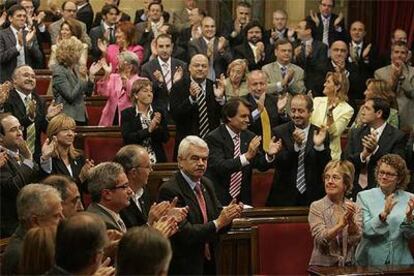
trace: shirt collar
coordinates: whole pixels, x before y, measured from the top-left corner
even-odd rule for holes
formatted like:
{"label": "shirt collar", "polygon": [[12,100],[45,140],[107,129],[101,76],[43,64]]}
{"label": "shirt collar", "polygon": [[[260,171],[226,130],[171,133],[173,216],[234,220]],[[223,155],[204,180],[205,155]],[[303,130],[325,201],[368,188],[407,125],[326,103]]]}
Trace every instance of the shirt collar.
{"label": "shirt collar", "polygon": [[143,115],[148,118],[150,118],[152,116],[153,112],[152,104],[151,106],[150,104],[147,114],[145,114],[142,112],[138,110],[138,105],[136,108],[136,116],[140,115],[139,114]]}
{"label": "shirt collar", "polygon": [[387,123],[385,121],[381,126],[375,129],[373,128],[371,128],[371,132],[374,131],[377,133],[377,138],[381,137],[382,134],[385,128]]}
{"label": "shirt collar", "polygon": [[88,5],[90,3],[87,2],[81,5],[77,6],[77,10],[79,10],[84,7]]}
{"label": "shirt collar", "polygon": [[354,47],[358,46],[360,50],[361,50],[363,46],[363,42],[362,41],[359,43],[355,43],[357,42],[352,41],[352,46]]}
{"label": "shirt collar", "polygon": [[23,93],[16,89],[15,90],[18,94],[24,103],[25,103],[26,99],[26,97],[30,97],[29,98],[31,101],[32,97],[31,93],[30,93],[27,95]]}
{"label": "shirt collar", "polygon": [[142,196],[144,192],[144,189],[143,188],[139,188],[137,191],[137,192],[134,193],[132,197],[133,197],[134,201],[137,203],[139,203],[139,200]]}
{"label": "shirt collar", "polygon": [[15,36],[17,36],[17,35],[19,31],[11,25],[10,24],[10,28]]}
{"label": "shirt collar", "polygon": [[257,48],[258,47],[250,42],[248,42],[249,46],[254,49],[255,49]]}
{"label": "shirt collar", "polygon": [[159,63],[161,66],[161,68],[163,68],[162,66],[163,64],[167,64],[169,68],[170,66],[171,68],[171,57],[169,57],[169,58],[166,62],[164,61],[158,56],[157,58]]}
{"label": "shirt collar", "polygon": [[303,129],[301,129],[295,126],[295,129],[299,129],[305,132],[306,137],[308,133],[310,128],[310,124],[309,122],[308,126]]}
{"label": "shirt collar", "polygon": [[196,186],[197,182],[195,182],[189,177],[183,172],[185,171],[180,170],[180,172],[186,181],[189,185],[192,190],[194,191],[194,190]]}
{"label": "shirt collar", "polygon": [[276,61],[276,62],[281,70],[283,66],[284,67],[287,69],[289,66],[289,64],[285,65],[283,65]]}
{"label": "shirt collar", "polygon": [[227,126],[229,125],[225,125],[226,128],[232,139],[234,140],[237,135],[238,137],[238,134],[233,131],[230,127]]}
{"label": "shirt collar", "polygon": [[111,28],[112,27],[115,31],[115,25],[109,26],[111,25],[109,25],[104,21],[102,21],[103,25],[105,30],[109,30],[109,28]]}
{"label": "shirt collar", "polygon": [[213,40],[213,42],[215,37],[214,37],[210,39],[205,38],[207,37],[202,36],[204,40],[206,43],[207,44],[211,43],[209,42]]}

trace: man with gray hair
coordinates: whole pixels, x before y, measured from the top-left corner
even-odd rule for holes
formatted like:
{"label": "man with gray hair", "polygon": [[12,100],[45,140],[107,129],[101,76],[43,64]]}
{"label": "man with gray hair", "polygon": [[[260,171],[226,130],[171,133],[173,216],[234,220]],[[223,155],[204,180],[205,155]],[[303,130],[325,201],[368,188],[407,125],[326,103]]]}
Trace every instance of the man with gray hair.
{"label": "man with gray hair", "polygon": [[2,274],[7,275],[13,275],[18,273],[18,266],[22,251],[22,245],[25,235],[31,228],[38,227],[56,227],[63,217],[61,201],[61,197],[58,191],[53,187],[42,184],[29,184],[22,188],[17,197],[17,212],[19,220],[19,224],[18,227],[11,238],[3,257],[2,264]]}
{"label": "man with gray hair", "polygon": [[204,176],[207,166],[209,151],[207,144],[200,138],[196,136],[187,136],[181,141],[178,151],[178,164],[180,171],[175,174],[169,181],[161,186],[159,194],[159,200],[171,200],[176,197],[178,199],[177,206],[189,206],[189,212],[186,219],[179,226],[180,230],[171,238],[171,241],[174,254],[171,265],[170,274],[216,274],[214,247],[217,243],[217,232],[232,223],[233,219],[239,217],[243,208],[242,204],[237,204],[234,200],[220,211],[221,206],[215,194],[212,182]]}
{"label": "man with gray hair", "polygon": [[113,162],[103,162],[92,169],[89,176],[88,183],[88,189],[91,195],[92,202],[87,209],[87,211],[99,215],[105,223],[108,229],[114,229],[122,232],[126,232],[126,227],[119,214],[119,212],[130,204],[129,200],[133,192],[129,186],[127,177],[121,165]]}
{"label": "man with gray hair", "polygon": [[146,188],[149,175],[152,171],[152,167],[148,153],[144,147],[133,144],[122,147],[115,156],[114,161],[122,165],[128,178],[129,185],[133,192],[131,196],[129,206],[121,210],[120,215],[127,228],[149,224],[147,225],[152,225],[164,216],[174,216],[177,223],[181,222],[186,216],[188,212],[188,208],[175,208],[176,201],[171,202],[167,201],[164,201],[157,204],[151,204],[149,193]]}

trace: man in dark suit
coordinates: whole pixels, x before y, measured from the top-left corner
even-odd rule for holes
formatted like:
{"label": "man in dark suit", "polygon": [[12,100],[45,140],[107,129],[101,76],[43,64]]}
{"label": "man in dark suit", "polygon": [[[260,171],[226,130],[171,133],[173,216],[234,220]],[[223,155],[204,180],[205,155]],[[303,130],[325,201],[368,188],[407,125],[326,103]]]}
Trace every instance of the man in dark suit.
{"label": "man in dark suit", "polygon": [[250,22],[251,18],[251,5],[244,1],[238,1],[236,8],[236,18],[232,21],[226,23],[222,26],[223,34],[230,43],[231,48],[235,47],[242,44],[245,38],[245,29],[246,25]]}
{"label": "man in dark suit", "polygon": [[274,59],[273,54],[272,47],[267,44],[263,43],[263,29],[259,22],[253,21],[246,25],[244,29],[245,33],[245,38],[243,43],[233,48],[234,52],[234,59],[246,59],[248,63],[248,67],[250,71],[261,69],[265,65],[269,63]]}
{"label": "man in dark suit", "polygon": [[272,19],[272,24],[273,24],[272,28],[264,32],[264,40],[263,40],[266,44],[269,43],[273,46],[278,39],[283,39],[291,41],[289,42],[294,42],[295,40],[294,34],[294,30],[287,27],[288,14],[284,10],[278,9],[273,12]]}
{"label": "man in dark suit", "polygon": [[87,32],[88,34],[92,26],[94,15],[94,13],[92,7],[89,2],[89,0],[76,0],[77,9],[76,16],[77,19],[85,24],[87,28]]}
{"label": "man in dark suit", "polygon": [[91,169],[88,180],[88,189],[91,195],[92,203],[88,206],[87,211],[96,214],[102,218],[108,229],[113,229],[125,233],[127,230],[126,226],[119,214],[121,210],[130,204],[130,198],[133,192],[129,186],[127,177],[121,165],[113,162],[103,162]]}
{"label": "man in dark suit", "polygon": [[[137,34],[137,39],[138,43],[144,47],[144,49],[150,49],[152,40],[157,37],[160,33],[160,27],[164,24],[164,20],[162,17],[162,13],[164,9],[163,5],[160,3],[155,1],[148,4],[148,17],[147,21],[136,24]],[[145,56],[149,58],[149,55],[145,55]],[[145,58],[144,61],[148,61]]]}
{"label": "man in dark suit", "polygon": [[398,154],[404,159],[405,153],[406,140],[403,132],[386,123],[390,112],[389,104],[383,99],[377,98],[373,98],[366,101],[362,108],[361,118],[363,123],[367,125],[352,130],[348,136],[348,140],[344,157],[353,163],[355,168],[355,175],[352,195],[355,200],[358,192],[376,187],[375,172],[375,168],[378,160],[384,155],[390,153]]}
{"label": "man in dark suit", "polygon": [[101,23],[97,26],[91,29],[89,35],[91,39],[92,46],[91,51],[94,61],[98,60],[102,57],[102,53],[98,46],[98,39],[103,40],[110,44],[114,44],[116,41],[115,35],[116,29],[117,18],[120,12],[117,6],[113,5],[105,5],[102,9],[101,13],[102,17]]}
{"label": "man in dark suit", "polygon": [[0,167],[0,187],[1,191],[0,196],[1,211],[0,218],[0,235],[2,238],[10,236],[16,228],[18,223],[18,217],[16,209],[16,198],[21,188],[30,183],[38,181],[38,166],[33,160],[32,154],[28,148],[22,134],[22,127],[18,119],[12,115],[6,113],[0,115],[0,125],[1,151],[6,152],[7,160],[4,165]]}
{"label": "man in dark suit", "polygon": [[[206,174],[215,184],[216,194],[222,204],[227,205],[234,199],[242,202],[251,205],[251,181],[252,169],[255,167],[265,171],[268,167],[263,151],[260,149],[262,137],[258,136],[247,129],[250,115],[249,104],[245,99],[239,99],[235,98],[228,101],[223,108],[223,119],[224,123],[207,135],[205,139],[209,147],[210,152],[208,169]],[[269,142],[266,154],[273,155],[279,151],[281,147],[281,142],[277,143],[270,141]]]}
{"label": "man in dark suit", "polygon": [[[135,15],[134,24],[138,24],[144,22],[146,23],[148,20],[149,14],[148,16],[149,10],[149,5],[152,3],[157,3],[162,4],[162,0],[144,0],[144,9],[142,9],[136,10]],[[171,15],[167,12],[163,10],[162,13],[163,21],[165,22],[169,22],[170,16]]]}
{"label": "man in dark suit", "polygon": [[206,15],[205,11],[200,9],[196,7],[191,10],[189,16],[189,22],[190,26],[181,30],[179,34],[179,38],[177,42],[179,46],[186,50],[188,49],[188,43],[193,40],[200,38],[202,34],[201,26],[201,22]]}
{"label": "man in dark suit", "polygon": [[216,275],[215,248],[217,244],[218,232],[231,223],[233,219],[239,217],[243,208],[242,204],[236,204],[234,200],[220,211],[221,206],[214,191],[213,183],[207,178],[203,176],[206,170],[209,151],[207,144],[200,138],[195,136],[187,136],[181,143],[179,148],[178,161],[180,171],[175,174],[169,181],[161,186],[159,193],[159,200],[169,200],[178,199],[177,205],[182,207],[189,206],[189,212],[187,218],[179,225],[180,229],[175,235],[170,238],[174,254],[171,263],[169,273],[173,275],[184,275],[189,274],[200,275],[204,274],[209,275]]}
{"label": "man in dark suit", "polygon": [[152,225],[162,217],[173,213],[177,214],[177,223],[184,219],[188,212],[187,208],[175,208],[175,203],[171,204],[167,201],[164,201],[157,204],[152,204],[149,193],[146,187],[149,175],[152,171],[152,167],[148,153],[142,146],[136,145],[127,145],[120,149],[114,158],[114,162],[121,164],[124,169],[127,176],[129,185],[133,192],[128,206],[120,211],[120,215],[126,226],[128,228],[145,225],[145,224]]}
{"label": "man in dark suit", "polygon": [[[278,98],[272,94],[266,93],[268,86],[266,73],[260,70],[255,70],[250,73],[247,78],[248,89],[250,93],[242,97],[249,101],[250,117],[250,124],[248,129],[257,135],[264,137],[263,136],[263,130],[262,126],[263,116],[268,116],[270,129],[272,129],[278,125],[288,120],[284,113],[279,111],[284,111],[287,99],[280,97],[282,101],[278,101]],[[266,115],[262,114],[266,110]]]}
{"label": "man in dark suit", "polygon": [[188,43],[188,51],[190,59],[197,54],[202,54],[206,55],[209,59],[209,66],[210,66],[208,79],[214,81],[222,74],[226,73],[228,64],[232,61],[232,54],[228,46],[227,40],[223,37],[216,37],[216,27],[214,19],[210,17],[204,17],[201,23],[202,36],[200,38],[194,39]]}
{"label": "man in dark suit", "polygon": [[[351,40],[349,44],[349,54],[348,61],[350,64],[352,75],[350,75],[350,89],[348,93],[348,97],[351,103],[357,101],[364,99],[364,92],[366,89],[366,82],[368,78],[372,78],[374,72],[377,68],[377,59],[373,45],[364,41],[366,35],[365,26],[361,21],[354,21],[350,27],[350,34]],[[353,105],[353,106],[356,111],[356,105]]]}
{"label": "man in dark suit", "polygon": [[312,29],[310,23],[305,20],[301,20],[296,27],[296,33],[299,40],[295,42],[294,57],[294,63],[301,67],[304,71],[304,78],[305,86],[309,92],[310,89],[314,97],[319,96],[324,96],[322,92],[327,70],[328,57],[327,56],[328,47],[322,42],[317,40],[312,37]]}
{"label": "man in dark suit", "polygon": [[324,188],[321,176],[324,170],[325,166],[331,158],[330,156],[329,141],[326,127],[317,128],[309,122],[310,117],[313,110],[313,104],[312,100],[308,95],[298,94],[292,97],[290,105],[290,109],[292,121],[284,124],[273,129],[273,134],[276,138],[282,140],[283,148],[274,158],[274,165],[277,171],[274,177],[274,181],[267,202],[267,206],[308,206],[313,201],[322,198],[324,194]]}
{"label": "man in dark suit", "polygon": [[156,40],[156,50],[157,58],[154,59],[146,63],[142,66],[142,76],[150,79],[153,85],[154,97],[153,104],[165,110],[170,110],[170,98],[169,98],[173,84],[179,81],[187,71],[187,64],[178,59],[171,57],[174,45],[171,36],[167,34],[160,34]]}
{"label": "man in dark suit", "polygon": [[11,80],[12,74],[16,67],[26,64],[35,68],[39,68],[43,63],[43,56],[39,48],[36,37],[35,31],[33,28],[29,31],[25,29],[27,14],[25,9],[19,5],[14,5],[7,12],[10,23],[9,27],[3,30],[0,30],[0,84],[7,80]]}
{"label": "man in dark suit", "polygon": [[347,34],[345,28],[344,21],[344,17],[342,12],[338,15],[332,13],[332,9],[334,8],[335,4],[335,0],[319,0],[319,13],[315,14],[312,10],[309,15],[306,19],[312,26],[312,32],[315,39],[321,41],[329,47],[334,41],[339,40],[347,41]]}
{"label": "man in dark suit", "polygon": [[[100,25],[101,24],[103,19],[102,14],[101,12],[97,12],[95,15],[95,18],[93,24],[92,23],[92,28]],[[127,14],[121,11],[120,10],[121,17],[119,21],[120,22],[131,21],[131,17]],[[105,5],[113,5],[119,8],[120,0],[106,0],[104,1]]]}
{"label": "man in dark suit", "polygon": [[9,112],[15,116],[20,122],[24,128],[23,133],[23,137],[28,141],[30,149],[34,155],[34,160],[39,161],[41,153],[41,134],[46,132],[48,121],[61,112],[63,106],[60,104],[51,103],[47,109],[47,113],[45,113],[46,109],[43,99],[41,99],[35,91],[36,83],[35,73],[31,67],[26,65],[16,68],[13,74],[13,84],[14,88],[9,93],[8,98],[3,104],[0,99],[0,111]]}
{"label": "man in dark suit", "polygon": [[225,103],[224,88],[224,84],[220,82],[215,86],[213,82],[207,79],[209,67],[207,57],[201,54],[197,54],[192,58],[189,66],[190,78],[186,78],[173,84],[171,92],[170,103],[171,114],[176,123],[176,141],[174,153],[175,159],[177,155],[178,146],[182,139],[188,135],[197,135],[204,138],[207,133],[219,126],[221,107]]}

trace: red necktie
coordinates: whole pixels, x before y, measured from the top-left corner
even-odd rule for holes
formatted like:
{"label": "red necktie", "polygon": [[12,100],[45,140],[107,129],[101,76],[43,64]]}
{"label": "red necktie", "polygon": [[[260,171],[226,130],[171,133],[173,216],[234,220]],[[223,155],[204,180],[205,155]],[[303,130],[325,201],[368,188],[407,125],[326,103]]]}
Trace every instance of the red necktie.
{"label": "red necktie", "polygon": [[[201,185],[198,181],[194,189],[196,194],[197,201],[199,205],[200,209],[202,213],[203,219],[203,223],[207,223],[208,221],[207,210],[205,200],[201,189]],[[211,260],[211,256],[209,248],[209,245],[206,241],[205,245],[204,254],[207,260]]]}

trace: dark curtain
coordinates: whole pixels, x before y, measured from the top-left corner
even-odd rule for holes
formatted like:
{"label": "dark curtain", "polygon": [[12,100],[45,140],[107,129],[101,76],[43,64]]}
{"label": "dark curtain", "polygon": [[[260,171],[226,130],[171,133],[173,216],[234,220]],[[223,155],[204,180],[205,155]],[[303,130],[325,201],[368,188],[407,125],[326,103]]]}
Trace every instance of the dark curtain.
{"label": "dark curtain", "polygon": [[375,40],[377,43],[380,54],[385,54],[389,48],[390,50],[390,41],[391,35],[393,30],[400,28],[406,31],[408,35],[408,44],[410,48],[414,38],[414,1],[410,0],[387,0],[385,1],[377,1],[377,16],[376,25]]}

